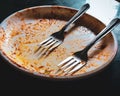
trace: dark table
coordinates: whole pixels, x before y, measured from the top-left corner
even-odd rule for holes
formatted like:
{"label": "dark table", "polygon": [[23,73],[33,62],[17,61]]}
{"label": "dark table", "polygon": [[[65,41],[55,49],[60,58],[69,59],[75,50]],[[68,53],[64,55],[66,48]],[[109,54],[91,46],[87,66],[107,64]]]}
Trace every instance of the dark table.
{"label": "dark table", "polygon": [[[24,92],[24,95],[27,91],[27,95],[29,93],[34,95],[36,94],[40,95],[42,94],[46,95],[47,93],[50,95],[61,95],[70,94],[82,96],[86,96],[91,95],[91,96],[95,95],[95,96],[99,95],[104,96],[120,96],[120,53],[120,29],[119,31],[120,26],[117,26],[119,27],[115,29],[114,32],[117,37],[119,46],[117,55],[116,56],[112,63],[104,70],[98,74],[95,75],[88,78],[83,79],[79,80],[71,81],[57,81],[43,80],[39,78],[32,77],[17,70],[16,70],[11,66],[1,57],[0,58],[0,87],[2,87],[2,90],[0,90],[0,94],[1,94],[3,90],[4,94],[8,93],[10,95],[7,90],[12,91],[9,93],[15,94],[14,91],[18,92],[19,95]],[[75,2],[72,2],[72,0],[64,0],[18,0],[0,0],[0,23],[3,20],[12,13],[22,9],[25,8],[33,6],[42,5],[62,5],[74,7],[76,8],[75,3],[78,7],[78,2],[80,2],[81,6],[84,2],[81,1],[83,0],[73,0]],[[118,9],[119,11],[116,15],[116,16],[120,17],[120,7],[120,5]],[[56,91],[57,93],[57,94],[55,93]]]}

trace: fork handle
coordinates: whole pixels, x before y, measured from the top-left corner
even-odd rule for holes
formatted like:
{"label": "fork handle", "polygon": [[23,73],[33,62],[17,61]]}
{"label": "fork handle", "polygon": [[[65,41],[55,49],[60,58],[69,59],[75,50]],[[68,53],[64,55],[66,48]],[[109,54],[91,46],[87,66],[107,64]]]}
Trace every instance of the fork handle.
{"label": "fork handle", "polygon": [[112,20],[100,33],[87,45],[84,50],[85,51],[87,52],[95,43],[104,37],[110,32],[120,23],[120,19],[118,18],[116,18]]}
{"label": "fork handle", "polygon": [[61,30],[62,30],[61,33],[65,33],[64,32],[67,28],[68,26],[74,22],[87,11],[90,7],[91,6],[87,3],[88,4],[83,5],[77,13],[71,18]]}

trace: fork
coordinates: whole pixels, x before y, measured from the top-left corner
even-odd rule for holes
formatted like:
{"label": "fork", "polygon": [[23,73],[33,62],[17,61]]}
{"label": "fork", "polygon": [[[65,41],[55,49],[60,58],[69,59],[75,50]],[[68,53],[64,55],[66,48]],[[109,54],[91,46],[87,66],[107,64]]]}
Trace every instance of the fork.
{"label": "fork", "polygon": [[82,67],[86,65],[88,60],[88,56],[87,53],[92,46],[98,41],[108,34],[110,32],[120,23],[120,19],[118,18],[116,18],[112,20],[99,34],[86,46],[83,50],[76,52],[71,56],[67,58],[60,63],[58,64],[59,70],[57,70],[56,74],[60,73],[62,70],[62,73],[66,74],[66,75],[75,73],[76,72],[82,68]]}
{"label": "fork", "polygon": [[40,43],[36,51],[35,52],[36,55],[37,53],[39,58],[44,55],[47,55],[48,54],[61,44],[64,40],[64,35],[65,31],[68,27],[68,26],[74,22],[81,16],[89,9],[90,5],[88,3],[84,5],[83,5],[77,13],[66,23],[64,27],[61,27],[63,28],[59,31],[52,34],[45,40]]}

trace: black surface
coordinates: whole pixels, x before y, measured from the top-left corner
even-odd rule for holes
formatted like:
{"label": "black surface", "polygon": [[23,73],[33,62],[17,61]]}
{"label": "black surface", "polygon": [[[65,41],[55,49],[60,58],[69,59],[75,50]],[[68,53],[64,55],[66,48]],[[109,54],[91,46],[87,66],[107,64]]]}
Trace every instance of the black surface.
{"label": "black surface", "polygon": [[[42,94],[47,95],[45,94],[54,95],[63,95],[70,94],[76,96],[89,96],[87,95],[94,96],[120,96],[120,68],[119,53],[118,53],[116,58],[115,59],[105,70],[100,73],[85,79],[72,81],[65,81],[63,82],[44,80],[33,77],[32,77],[17,70],[16,70],[11,66],[1,57],[0,58],[0,88],[1,86],[2,90],[0,90],[0,96],[1,96],[2,92],[5,94],[14,94],[18,95],[27,93],[35,96],[35,94],[41,95]],[[20,0],[0,0],[0,22],[12,13],[24,8],[39,5],[48,5],[48,4],[52,5],[59,4],[58,2],[61,0]],[[10,92],[7,91],[9,90]]]}

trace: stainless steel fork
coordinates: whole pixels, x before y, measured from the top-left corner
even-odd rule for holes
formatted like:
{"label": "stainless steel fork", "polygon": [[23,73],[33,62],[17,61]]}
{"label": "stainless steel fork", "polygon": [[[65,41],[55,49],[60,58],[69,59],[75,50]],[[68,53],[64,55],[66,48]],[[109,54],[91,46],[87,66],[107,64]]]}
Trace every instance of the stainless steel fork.
{"label": "stainless steel fork", "polygon": [[107,26],[93,39],[84,49],[73,54],[73,56],[71,56],[64,60],[59,64],[58,65],[59,69],[56,73],[58,74],[61,70],[66,74],[72,74],[77,71],[81,69],[82,67],[86,65],[88,60],[88,56],[87,53],[92,46],[99,40],[101,39],[114,29],[120,22],[120,19],[118,18],[116,18],[112,20],[108,25],[109,26]]}
{"label": "stainless steel fork", "polygon": [[65,31],[68,27],[70,24],[74,22],[88,10],[90,6],[89,4],[84,4],[86,5],[83,5],[77,13],[72,17],[60,31],[54,33],[45,40],[40,43],[38,48],[35,52],[35,55],[36,53],[39,58],[41,57],[41,56],[49,54],[52,50],[59,46],[63,41],[64,39],[64,35]]}

